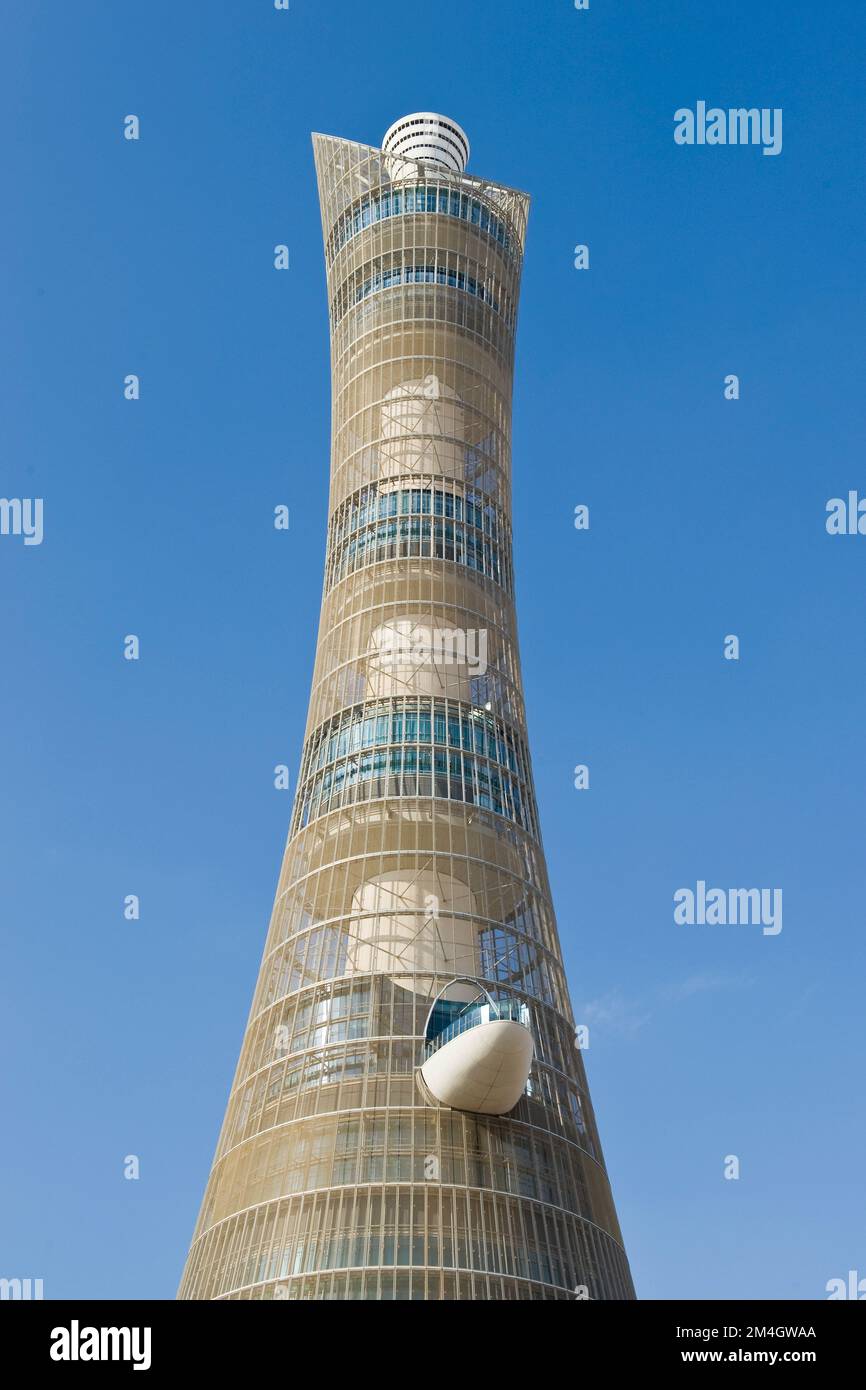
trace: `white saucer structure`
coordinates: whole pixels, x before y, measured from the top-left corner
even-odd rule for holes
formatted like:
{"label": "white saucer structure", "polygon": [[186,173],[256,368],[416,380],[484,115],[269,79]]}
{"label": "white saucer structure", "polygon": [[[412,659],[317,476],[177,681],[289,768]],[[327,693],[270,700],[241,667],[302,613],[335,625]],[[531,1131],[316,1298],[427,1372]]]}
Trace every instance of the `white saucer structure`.
{"label": "white saucer structure", "polygon": [[[528,1012],[523,1005],[496,1005],[487,995],[488,1003],[460,1004],[454,1022],[430,1038],[428,1021],[428,1049],[433,1049],[421,1068],[421,1076],[430,1095],[441,1104],[454,1109],[482,1114],[503,1115],[512,1110],[526,1089],[535,1050],[528,1025]],[[435,1016],[435,1001],[429,1017]]]}

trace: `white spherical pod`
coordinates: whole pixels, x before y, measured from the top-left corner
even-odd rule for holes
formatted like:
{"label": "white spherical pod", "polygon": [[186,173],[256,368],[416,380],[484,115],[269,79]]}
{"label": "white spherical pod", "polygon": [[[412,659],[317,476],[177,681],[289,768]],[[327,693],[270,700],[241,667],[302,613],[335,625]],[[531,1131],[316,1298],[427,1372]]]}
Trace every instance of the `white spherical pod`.
{"label": "white spherical pod", "polygon": [[423,1080],[431,1095],[442,1104],[454,1109],[494,1115],[506,1114],[516,1105],[525,1088],[531,1069],[534,1048],[531,1033],[524,1025],[509,1019],[494,1019],[475,1026],[448,1041],[430,1056],[421,1068]]}

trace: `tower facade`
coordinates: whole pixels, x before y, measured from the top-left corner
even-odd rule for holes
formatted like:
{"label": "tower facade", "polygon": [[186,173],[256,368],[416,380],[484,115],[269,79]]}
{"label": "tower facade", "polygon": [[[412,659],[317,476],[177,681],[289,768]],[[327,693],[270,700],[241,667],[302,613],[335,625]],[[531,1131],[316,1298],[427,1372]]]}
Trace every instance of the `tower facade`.
{"label": "tower facade", "polygon": [[260,971],[228,1107],[178,1297],[193,1299],[614,1299],[634,1296],[571,1015],[541,841],[528,751],[517,637],[511,550],[510,429],[514,339],[528,203],[527,195],[465,173],[469,143],[456,122],[420,112],[395,123],[379,150],[329,136],[313,136],[321,205],[331,331],[332,435],[328,541],[320,626],[305,742],[290,830]]}

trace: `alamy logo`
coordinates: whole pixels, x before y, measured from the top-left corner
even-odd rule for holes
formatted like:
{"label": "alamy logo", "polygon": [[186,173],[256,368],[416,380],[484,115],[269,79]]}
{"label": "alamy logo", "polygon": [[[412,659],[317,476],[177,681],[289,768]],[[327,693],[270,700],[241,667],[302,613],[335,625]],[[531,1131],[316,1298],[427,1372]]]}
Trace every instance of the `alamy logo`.
{"label": "alamy logo", "polygon": [[43,498],[0,498],[0,536],[23,536],[25,546],[40,545],[43,539]]}
{"label": "alamy logo", "polygon": [[706,101],[697,101],[695,112],[688,108],[679,108],[674,115],[674,141],[680,145],[699,145],[750,144],[763,146],[763,154],[774,156],[781,153],[783,112],[781,108],[734,108],[727,110],[707,106]]}
{"label": "alamy logo", "polygon": [[51,1333],[50,1358],[57,1361],[132,1361],[134,1370],[148,1370],[151,1365],[151,1327],[107,1327],[81,1326],[75,1318],[69,1327],[55,1327]]}
{"label": "alamy logo", "polygon": [[858,1270],[849,1270],[847,1281],[842,1278],[835,1278],[828,1280],[825,1286],[829,1301],[836,1300],[851,1300],[862,1301],[866,1300],[866,1279],[859,1278]]}
{"label": "alamy logo", "polygon": [[689,888],[680,888],[674,892],[674,921],[679,925],[762,925],[764,935],[777,936],[782,930],[782,889],[707,888],[705,881],[699,880],[694,891]]}
{"label": "alamy logo", "polygon": [[847,499],[831,498],[826,503],[827,518],[825,524],[826,532],[831,535],[866,535],[866,498],[861,499],[856,490],[849,490]]}
{"label": "alamy logo", "polygon": [[9,1278],[0,1278],[0,1300],[43,1300],[43,1278],[29,1279]]}
{"label": "alamy logo", "polygon": [[487,630],[433,629],[420,624],[403,624],[398,622],[377,633],[376,658],[378,666],[411,667],[419,666],[456,667],[467,670],[473,676],[483,676],[487,670]]}

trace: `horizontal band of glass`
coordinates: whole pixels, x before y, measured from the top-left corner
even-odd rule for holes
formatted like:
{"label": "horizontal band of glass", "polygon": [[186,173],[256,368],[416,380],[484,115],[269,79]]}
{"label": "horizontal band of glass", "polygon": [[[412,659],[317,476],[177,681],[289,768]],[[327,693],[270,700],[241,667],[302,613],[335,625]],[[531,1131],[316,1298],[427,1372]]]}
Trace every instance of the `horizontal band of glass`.
{"label": "horizontal band of glass", "polygon": [[441,999],[434,1005],[425,1041],[425,1053],[429,1056],[455,1038],[480,1025],[498,1021],[511,1021],[519,1023],[529,1030],[530,1024],[530,1011],[526,1004],[516,999],[504,999],[496,1007],[486,1002],[458,1003]]}
{"label": "horizontal band of glass", "polygon": [[491,714],[454,701],[446,701],[423,696],[401,696],[371,705],[356,706],[329,720],[311,736],[302,763],[302,780],[311,773],[358,751],[397,744],[439,745],[452,749],[477,754],[502,765],[525,781],[526,754],[511,731]]}
{"label": "horizontal band of glass", "polygon": [[[438,516],[464,522],[496,540],[507,534],[507,528],[501,513],[483,495],[472,492],[451,491],[428,483],[427,486],[382,490],[374,486],[364,488],[340,507],[332,521],[332,535],[337,540],[373,521],[417,514]],[[412,436],[413,443],[420,443],[418,436]]]}
{"label": "horizontal band of glass", "polygon": [[304,754],[292,832],[305,826],[313,818],[352,800],[387,797],[436,797],[478,805],[512,820],[535,835],[535,816],[520,786],[527,781],[528,757],[521,741],[494,715],[457,701],[403,696],[365,706],[355,706],[328,721],[310,737]]}
{"label": "horizontal band of glass", "polygon": [[504,564],[498,545],[484,538],[481,533],[459,523],[416,516],[379,522],[333,545],[329,553],[327,572],[327,589],[361,568],[388,560],[417,557],[453,561],[492,579],[510,592],[512,587],[510,565]]}
{"label": "horizontal band of glass", "polygon": [[303,787],[293,832],[306,826],[312,819],[348,804],[369,799],[432,797],[476,805],[512,820],[534,836],[535,830],[530,813],[524,805],[519,784],[507,772],[471,755],[405,748],[361,755],[357,760],[351,759],[315,777]]}
{"label": "horizontal band of glass", "polygon": [[[499,302],[487,287],[475,277],[453,267],[429,264],[396,266],[379,270],[355,289],[353,301],[356,305],[374,293],[398,286],[413,284],[435,284],[464,291],[489,304],[495,312],[500,312]],[[510,324],[510,316],[505,319]]]}
{"label": "horizontal band of glass", "polygon": [[344,213],[336,222],[328,242],[328,263],[332,262],[338,251],[350,240],[368,227],[393,216],[433,213],[466,221],[492,237],[512,259],[519,256],[518,244],[504,221],[495,215],[479,200],[445,186],[421,185],[375,193]]}

